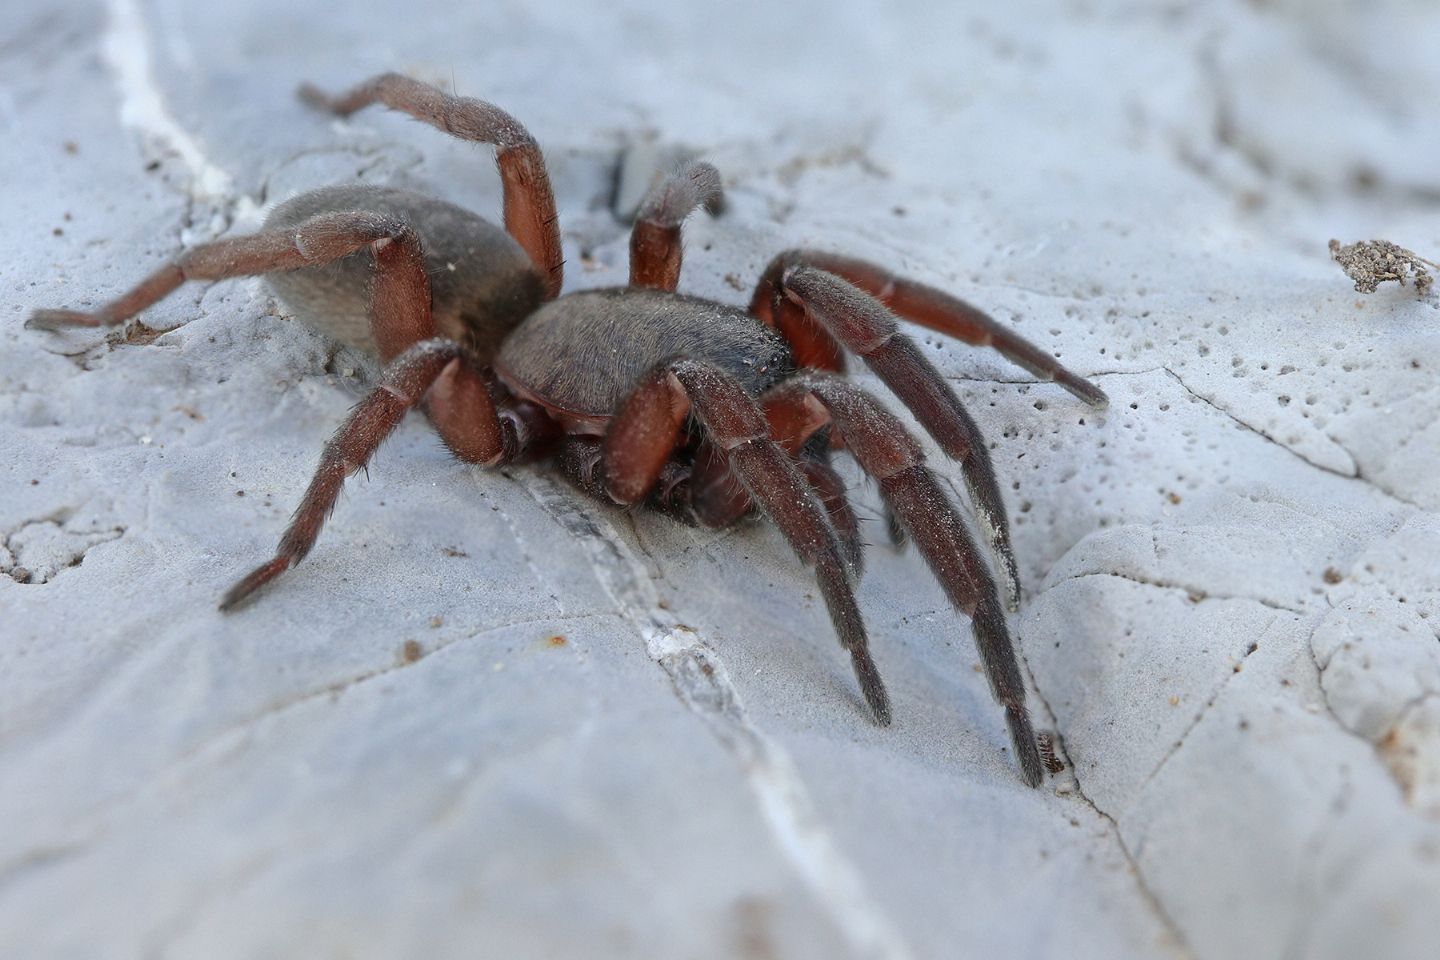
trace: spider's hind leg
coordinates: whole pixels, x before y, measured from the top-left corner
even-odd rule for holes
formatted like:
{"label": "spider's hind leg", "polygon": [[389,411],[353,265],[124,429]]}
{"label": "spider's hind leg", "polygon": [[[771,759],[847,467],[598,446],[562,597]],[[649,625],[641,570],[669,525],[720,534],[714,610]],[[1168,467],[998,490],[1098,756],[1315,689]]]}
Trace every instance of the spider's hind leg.
{"label": "spider's hind leg", "polygon": [[296,269],[327,263],[369,247],[375,263],[369,306],[370,327],[382,359],[388,362],[382,383],[355,408],[326,446],[315,475],[274,556],[227,592],[221,606],[228,610],[300,560],[310,550],[335,503],[345,478],[365,464],[410,408],[423,404],[444,443],[456,456],[472,462],[491,463],[513,457],[536,433],[531,419],[514,412],[501,420],[491,395],[491,385],[465,347],[454,341],[435,337],[428,277],[418,234],[401,220],[370,211],[321,213],[294,226],[198,245],[116,300],[93,312],[39,311],[31,318],[31,326],[104,325],[127,319],[190,279],[212,280]]}

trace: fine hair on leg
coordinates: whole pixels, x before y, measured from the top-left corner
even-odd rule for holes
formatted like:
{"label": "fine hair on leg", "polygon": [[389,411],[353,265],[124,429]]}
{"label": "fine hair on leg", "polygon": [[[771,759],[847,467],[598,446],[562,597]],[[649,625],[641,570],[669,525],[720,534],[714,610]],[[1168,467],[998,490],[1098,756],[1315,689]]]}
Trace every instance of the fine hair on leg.
{"label": "fine hair on leg", "polygon": [[868,648],[868,638],[855,597],[844,549],[827,512],[790,456],[769,437],[769,427],[759,406],[732,377],[707,362],[679,359],[659,365],[641,379],[614,417],[604,443],[602,462],[608,491],[619,503],[639,503],[656,483],[691,410],[713,446],[756,505],[773,521],[802,561],[812,567],[838,637],[849,655],[863,694],[877,723],[888,724],[892,716],[888,696]]}

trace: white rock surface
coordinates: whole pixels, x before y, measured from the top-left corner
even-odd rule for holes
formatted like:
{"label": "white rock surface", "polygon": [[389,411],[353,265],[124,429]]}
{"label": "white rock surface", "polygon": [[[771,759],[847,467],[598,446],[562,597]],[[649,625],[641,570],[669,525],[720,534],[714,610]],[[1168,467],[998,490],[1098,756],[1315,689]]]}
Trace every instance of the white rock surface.
{"label": "white rock surface", "polygon": [[[306,5],[257,0],[212,9],[180,0],[11,0],[0,50],[0,275],[10,295],[0,312],[0,859],[0,957],[1420,957],[1440,940],[1440,307],[1392,284],[1359,296],[1326,258],[1325,241],[1385,237],[1433,258],[1440,250],[1439,9],[1427,2],[993,5],[703,3]],[[968,633],[914,556],[874,550],[861,595],[898,716],[888,731],[869,725],[810,582],[773,531],[754,525],[713,533],[598,507],[533,468],[490,473],[455,466],[419,421],[407,424],[348,493],[313,554],[260,602],[228,617],[214,611],[221,590],[272,548],[327,436],[361,388],[362,361],[305,332],[255,281],[187,287],[123,331],[51,335],[21,330],[30,308],[101,302],[189,244],[254,229],[261,208],[308,187],[345,179],[412,184],[489,212],[499,192],[487,153],[376,110],[339,123],[309,113],[291,95],[301,78],[340,87],[382,69],[402,69],[505,104],[548,150],[574,290],[624,278],[627,234],[607,206],[618,159],[636,141],[696,150],[726,173],[729,212],[690,224],[685,288],[738,303],[772,252],[807,243],[882,260],[979,303],[1105,386],[1113,405],[1100,416],[989,354],[922,337],[985,428],[1008,495],[1027,594],[1017,624],[1040,725],[1058,729],[1073,769],[1031,792],[1017,778]]]}

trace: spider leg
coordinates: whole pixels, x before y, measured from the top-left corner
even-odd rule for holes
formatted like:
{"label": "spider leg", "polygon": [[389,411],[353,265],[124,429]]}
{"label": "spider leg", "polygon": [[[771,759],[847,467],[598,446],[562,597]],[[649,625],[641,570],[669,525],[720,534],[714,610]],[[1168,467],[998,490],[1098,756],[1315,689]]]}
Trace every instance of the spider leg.
{"label": "spider leg", "polygon": [[813,250],[789,250],[773,258],[756,289],[750,312],[768,322],[770,305],[786,271],[795,266],[808,265],[833,274],[862,289],[904,319],[976,346],[989,346],[1039,379],[1055,382],[1091,406],[1104,407],[1109,400],[1100,388],[1062,365],[1053,356],[977,308],[938,289],[896,275],[881,266],[859,259]]}
{"label": "spider leg", "polygon": [[[615,503],[607,489],[602,462],[602,442],[599,437],[584,435],[572,435],[563,437],[555,460],[562,472],[582,493],[609,505]],[[691,467],[680,458],[672,458],[663,466],[657,482],[644,503],[644,507],[693,526],[696,520],[690,510],[688,484],[692,473]]]}
{"label": "spider leg", "polygon": [[26,321],[26,328],[54,330],[74,326],[98,327],[120,323],[164,298],[189,279],[210,281],[297,269],[326,263],[372,244],[376,249],[395,240],[406,242],[406,227],[392,219],[369,213],[334,213],[315,217],[294,229],[274,230],[197,245],[149,275],[123,295],[93,311],[36,309]]}
{"label": "spider leg", "polygon": [[[847,565],[856,581],[863,575],[864,560],[858,520],[848,499],[842,480],[829,464],[827,442],[823,434],[816,437],[817,442],[807,443],[800,449],[794,449],[777,433],[776,424],[771,421],[771,438],[790,454],[797,468],[809,484],[828,515],[839,539]],[[689,505],[693,520],[703,526],[721,528],[733,524],[752,511],[755,505],[743,486],[730,470],[727,459],[710,443],[701,443],[690,472]]]}
{"label": "spider leg", "polygon": [[841,644],[847,650],[864,695],[878,724],[889,724],[891,714],[887,694],[868,650],[868,639],[852,588],[843,549],[829,518],[798,468],[771,438],[763,412],[734,379],[707,363],[682,359],[663,364],[642,379],[614,417],[603,444],[602,457],[608,492],[618,503],[639,503],[656,481],[675,444],[687,413],[693,410],[708,437],[755,503],[770,517],[805,564],[812,566]]}
{"label": "spider leg", "polygon": [[893,510],[887,505],[884,510],[884,520],[888,537],[895,550],[903,552],[908,543],[908,537]]}
{"label": "spider leg", "polygon": [[630,251],[631,264],[630,285],[673,291],[677,288],[682,258],[681,224],[695,208],[702,205],[714,216],[719,213],[723,203],[723,194],[719,172],[709,163],[697,162],[666,178],[647,195],[640,209],[631,234]]}
{"label": "spider leg", "polygon": [[792,455],[829,514],[844,547],[847,561],[857,579],[864,574],[863,543],[859,530],[859,522],[847,497],[843,481],[830,465],[831,438],[828,428],[829,414],[816,403],[774,402],[768,393],[761,401],[773,440]]}
{"label": "spider leg", "polygon": [[878,483],[886,505],[908,533],[955,608],[971,618],[973,635],[994,697],[1004,708],[1012,745],[1026,782],[1035,787],[1041,781],[1041,763],[1025,703],[1025,688],[995,584],[966,532],[964,522],[932,473],[924,466],[922,449],[894,416],[865,391],[838,377],[817,373],[804,374],[778,385],[763,398],[767,409],[823,407],[862,469]]}
{"label": "spider leg", "polygon": [[488,393],[483,375],[478,371],[467,348],[452,340],[437,338],[416,343],[387,365],[381,382],[350,414],[324,447],[318,468],[272,559],[248,574],[225,594],[219,609],[229,610],[307,555],[333,509],[346,477],[365,467],[376,449],[398,425],[408,411],[429,398],[433,407],[435,389],[447,382],[462,384],[473,406],[464,413],[468,428],[460,444],[441,434],[460,458],[492,466],[515,458],[528,439],[515,417],[499,415]]}
{"label": "spider leg", "polygon": [[[143,279],[139,284],[112,301],[91,312],[48,309],[35,310],[26,322],[26,328],[55,330],[73,326],[100,327],[123,322],[167,296],[188,280],[212,281],[277,272],[285,272],[328,263],[368,246],[374,250],[382,280],[379,296],[385,302],[407,295],[397,287],[413,286],[413,279],[402,276],[406,261],[419,256],[418,238],[402,221],[369,212],[342,212],[317,215],[294,228],[276,229],[197,245]],[[423,330],[396,329],[393,335],[378,341],[383,353],[387,340],[392,344],[391,356],[410,342],[424,338]],[[429,284],[421,272],[427,300]],[[386,270],[386,265],[393,262],[396,267]]]}
{"label": "spider leg", "polygon": [[789,269],[781,278],[778,289],[782,299],[802,309],[810,322],[856,353],[917,418],[948,456],[960,462],[972,503],[1001,569],[1006,605],[1012,610],[1019,609],[1018,577],[1003,500],[981,432],[941,374],[918,349],[912,340],[899,331],[894,317],[881,303],[842,279],[815,268],[801,266]]}
{"label": "spider leg", "polygon": [[846,369],[844,350],[837,338],[820,325],[807,318],[805,307],[784,296],[778,280],[771,282],[768,269],[757,285],[749,312],[776,330],[790,346],[796,365],[802,368],[821,370],[840,373]]}
{"label": "spider leg", "polygon": [[563,279],[563,254],[553,192],[542,154],[532,135],[514,117],[494,105],[480,99],[452,96],[433,86],[395,73],[385,73],[366,80],[341,95],[329,95],[309,83],[300,86],[299,97],[314,107],[345,117],[376,102],[400,111],[464,140],[494,145],[503,187],[503,212],[505,229],[522,246],[545,280],[548,300],[559,295]]}
{"label": "spider leg", "polygon": [[839,538],[846,562],[854,578],[858,581],[864,574],[864,545],[860,535],[858,519],[849,500],[843,480],[829,462],[828,449],[811,452],[808,444],[806,450],[796,457],[796,465],[808,482],[827,512]]}
{"label": "spider leg", "polygon": [[254,571],[225,595],[221,609],[229,608],[300,560],[312,546],[346,476],[362,466],[409,409],[422,401],[442,439],[456,456],[473,462],[492,463],[511,458],[545,426],[544,419],[530,411],[508,411],[504,422],[498,418],[488,382],[471,363],[467,350],[454,341],[435,339],[428,278],[418,236],[401,221],[373,213],[347,212],[317,215],[292,229],[274,230],[197,246],[116,300],[94,312],[36,311],[31,326],[102,325],[122,321],[175,289],[187,279],[220,279],[328,263],[368,246],[376,260],[370,307],[371,328],[382,358],[389,363],[382,384],[356,408],[324,450],[321,463],[274,559]]}
{"label": "spider leg", "polygon": [[[162,298],[187,280],[215,280],[296,269],[328,263],[368,246],[376,260],[370,307],[371,328],[381,359],[387,363],[413,345],[437,335],[430,310],[430,288],[418,235],[400,219],[370,212],[340,212],[317,215],[292,228],[274,230],[197,245],[113,301],[90,313],[65,310],[36,310],[26,323],[29,328],[58,329],[67,326],[101,326],[122,322]],[[426,410],[447,446],[460,458],[481,463],[491,455],[492,441],[472,418],[473,411],[491,405],[488,384],[458,365],[441,372],[437,383],[430,387]]]}

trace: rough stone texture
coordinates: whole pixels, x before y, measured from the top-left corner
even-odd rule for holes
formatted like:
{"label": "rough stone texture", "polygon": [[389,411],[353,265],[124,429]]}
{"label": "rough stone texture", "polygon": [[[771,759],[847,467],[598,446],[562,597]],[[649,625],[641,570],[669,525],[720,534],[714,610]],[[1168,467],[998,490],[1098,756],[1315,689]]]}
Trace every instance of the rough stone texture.
{"label": "rough stone texture", "polygon": [[[349,4],[12,1],[0,50],[0,280],[0,650],[0,955],[8,957],[1043,957],[1418,957],[1440,943],[1440,307],[1392,284],[1359,296],[1325,255],[1327,239],[1387,238],[1433,259],[1439,248],[1439,11],[1429,2],[1016,3],[966,12],[941,4],[564,4]],[[608,203],[620,158],[637,142],[696,152],[725,171],[729,212],[690,224],[685,288],[738,304],[771,252],[806,243],[882,260],[981,304],[1104,385],[1114,402],[1099,416],[991,355],[922,337],[986,429],[1010,502],[1027,594],[1017,623],[1041,725],[1058,729],[1072,769],[1033,792],[1019,782],[967,633],[915,558],[876,549],[861,594],[898,716],[888,731],[869,725],[810,582],[773,531],[755,525],[709,533],[594,506],[532,468],[488,473],[455,466],[420,422],[408,423],[349,491],[312,556],[258,603],[228,617],[214,612],[221,590],[272,548],[328,434],[362,387],[364,361],[309,334],[252,281],[188,287],[123,330],[50,335],[20,329],[31,307],[95,304],[191,243],[255,227],[261,209],[309,186],[350,179],[415,186],[493,212],[499,189],[486,153],[377,111],[340,123],[308,113],[290,94],[300,78],[340,85],[395,68],[501,102],[526,121],[548,151],[574,290],[623,279],[627,236]]]}

